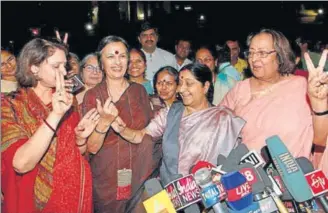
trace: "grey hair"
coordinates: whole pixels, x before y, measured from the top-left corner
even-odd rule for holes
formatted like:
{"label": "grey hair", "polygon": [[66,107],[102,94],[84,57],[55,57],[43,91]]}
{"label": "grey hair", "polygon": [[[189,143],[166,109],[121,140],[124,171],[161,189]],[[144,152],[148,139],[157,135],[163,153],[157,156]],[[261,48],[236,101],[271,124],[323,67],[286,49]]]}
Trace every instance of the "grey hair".
{"label": "grey hair", "polygon": [[268,34],[272,36],[274,48],[277,54],[279,65],[278,72],[282,75],[288,75],[294,73],[295,69],[295,57],[290,44],[287,38],[279,31],[278,31],[271,29],[261,29],[259,32],[251,34],[247,37],[247,46],[249,47],[252,40],[255,36],[263,33]]}
{"label": "grey hair", "polygon": [[94,53],[90,53],[85,56],[80,63],[80,69],[81,71],[79,73],[79,77],[83,82],[83,69],[88,60],[93,57],[97,57],[96,58],[98,62],[98,66],[99,64],[98,54],[93,52]]}

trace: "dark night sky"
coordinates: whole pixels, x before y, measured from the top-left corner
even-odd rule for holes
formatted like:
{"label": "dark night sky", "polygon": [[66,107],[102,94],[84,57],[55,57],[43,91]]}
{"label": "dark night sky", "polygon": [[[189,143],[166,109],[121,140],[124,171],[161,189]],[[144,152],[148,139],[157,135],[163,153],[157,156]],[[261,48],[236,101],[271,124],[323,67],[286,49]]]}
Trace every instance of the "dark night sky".
{"label": "dark night sky", "polygon": [[[277,2],[188,2],[193,5],[194,11],[187,13],[188,12],[173,13],[168,15],[159,11],[155,11],[153,20],[159,27],[161,38],[159,46],[163,47],[172,51],[174,46],[174,41],[178,36],[190,37],[197,44],[208,42],[215,43],[220,43],[229,38],[239,39],[243,44],[250,32],[257,31],[262,27],[274,28],[280,30],[293,41],[297,35],[305,35],[308,37],[316,39],[328,38],[328,19],[326,15],[324,24],[320,25],[300,25],[297,20],[295,8],[299,8],[299,2]],[[9,40],[14,40],[16,53],[21,48],[24,43],[31,39],[29,27],[40,26],[44,24],[42,30],[42,36],[52,36],[53,28],[57,27],[62,31],[70,31],[69,43],[72,51],[78,53],[81,58],[85,54],[95,50],[100,39],[105,36],[111,34],[115,34],[127,39],[131,46],[139,45],[136,38],[136,31],[138,23],[127,23],[119,20],[119,14],[117,10],[117,2],[99,2],[100,23],[95,36],[87,36],[84,30],[84,24],[88,19],[87,14],[91,7],[91,2],[49,2],[45,1],[41,2],[5,2],[1,1],[1,46],[7,46]],[[206,15],[207,22],[204,28],[197,28],[195,18],[200,12]],[[328,2],[317,2],[325,8],[328,13]],[[172,4],[186,4],[186,2],[172,2]]]}

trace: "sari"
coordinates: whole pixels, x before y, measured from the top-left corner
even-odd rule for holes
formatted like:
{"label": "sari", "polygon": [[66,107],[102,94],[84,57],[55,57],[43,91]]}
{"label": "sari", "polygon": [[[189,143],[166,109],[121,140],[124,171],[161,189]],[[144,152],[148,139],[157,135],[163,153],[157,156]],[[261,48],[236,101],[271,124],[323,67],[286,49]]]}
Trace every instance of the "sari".
{"label": "sari", "polygon": [[[217,164],[217,158],[219,154],[227,156],[230,152],[238,143],[238,138],[245,121],[239,118],[234,116],[230,110],[226,108],[213,106],[181,118],[178,131],[178,140],[172,143],[178,143],[178,156],[172,156],[177,158],[177,174],[185,175],[189,174],[190,168],[199,161],[207,161],[215,165]],[[146,133],[150,135],[154,138],[157,138],[163,136],[169,122],[173,122],[168,118],[169,108],[163,108],[155,117],[146,128]],[[166,156],[169,158],[168,153],[164,150],[163,157],[163,161],[167,161]],[[170,180],[161,180],[166,184]],[[166,145],[164,140],[163,140],[163,150]]]}
{"label": "sari", "polygon": [[242,140],[250,150],[255,150],[260,153],[261,148],[266,145],[265,141],[269,136],[277,135],[280,137],[294,157],[305,157],[310,158],[313,136],[313,130],[311,110],[306,98],[307,83],[305,78],[300,76],[292,76],[288,78],[277,83],[271,88],[269,92],[259,97],[252,99],[250,83],[250,78],[240,82],[229,92],[220,104],[233,110],[237,116],[241,117],[247,122],[242,131]]}
{"label": "sari", "polygon": [[[152,173],[159,164],[153,158],[153,149],[154,145],[152,141],[151,137],[144,137],[143,141],[139,144],[132,144],[124,139],[110,128],[105,137],[103,145],[99,151],[94,155],[90,154],[90,163],[92,171],[93,181],[94,209],[96,213],[115,212],[126,212],[126,208],[133,208],[139,204],[132,202],[129,199],[125,200],[116,200],[117,190],[117,171],[125,168],[132,169],[132,194],[131,199],[140,204],[141,194],[136,195],[143,183]],[[152,110],[151,110],[148,96],[143,86],[139,84],[130,82],[130,86],[126,89],[118,101],[114,103],[119,113],[119,115],[129,128],[141,130],[148,124],[152,116]],[[96,99],[99,99],[103,105],[108,97],[106,81],[103,81],[95,87],[89,90],[85,95],[82,107],[83,115],[90,109],[96,107]]]}
{"label": "sari", "polygon": [[22,88],[10,96],[3,96],[1,112],[2,117],[1,130],[2,135],[1,148],[1,179],[2,191],[4,195],[3,212],[14,213],[32,213],[36,212],[47,213],[81,213],[90,213],[92,210],[92,193],[91,172],[88,163],[84,159],[75,143],[76,142],[74,129],[77,125],[80,118],[78,112],[71,108],[64,116],[57,129],[56,133],[57,137],[53,137],[52,141],[47,151],[41,160],[32,171],[22,174],[16,173],[13,167],[13,159],[16,152],[22,145],[28,141],[47,117],[51,110],[51,105],[46,107],[31,88],[26,89]]}

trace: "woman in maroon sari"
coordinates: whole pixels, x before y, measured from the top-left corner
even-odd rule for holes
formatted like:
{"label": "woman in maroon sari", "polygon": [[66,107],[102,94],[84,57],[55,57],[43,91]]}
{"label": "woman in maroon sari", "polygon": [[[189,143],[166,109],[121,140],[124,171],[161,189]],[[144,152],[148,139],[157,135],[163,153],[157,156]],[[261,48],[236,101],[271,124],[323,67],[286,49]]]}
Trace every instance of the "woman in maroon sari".
{"label": "woman in maroon sari", "polygon": [[[127,70],[129,57],[128,46],[125,40],[119,37],[113,36],[109,36],[102,39],[98,47],[98,56],[101,69],[105,72],[105,77],[103,81],[95,87],[86,92],[82,106],[82,110],[84,114],[90,109],[96,107],[100,115],[100,120],[94,131],[88,139],[88,150],[91,154],[91,158],[90,162],[92,170],[93,182],[94,207],[96,213],[115,212],[130,212],[139,202],[141,194],[139,190],[145,180],[150,176],[157,164],[152,158],[153,144],[150,137],[146,138],[142,143],[137,145],[129,143],[112,130],[110,126],[113,121],[118,114],[130,128],[143,129],[149,122],[152,116],[152,112],[146,91],[142,85],[128,81],[124,76]],[[114,116],[110,113],[114,110]]]}
{"label": "woman in maroon sari", "polygon": [[65,90],[64,74],[66,75],[67,50],[64,45],[37,38],[27,43],[23,48],[19,56],[16,77],[21,87],[18,91],[2,97],[1,115],[2,119],[1,126],[1,182],[4,201],[1,211],[8,213],[91,213],[92,207],[91,171],[87,162],[81,154],[86,151],[86,140],[95,127],[99,119],[99,115],[96,109],[91,109],[81,120],[75,106],[72,107],[74,97]]}

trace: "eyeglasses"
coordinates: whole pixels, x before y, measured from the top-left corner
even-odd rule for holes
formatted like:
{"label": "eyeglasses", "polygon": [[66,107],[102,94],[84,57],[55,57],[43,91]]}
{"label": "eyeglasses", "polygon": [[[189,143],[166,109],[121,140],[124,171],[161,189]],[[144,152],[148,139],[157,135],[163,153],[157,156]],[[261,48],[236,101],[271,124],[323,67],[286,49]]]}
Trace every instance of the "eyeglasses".
{"label": "eyeglasses", "polygon": [[1,62],[1,67],[8,66],[8,65],[13,66],[16,64],[16,61],[14,56],[10,57],[6,60],[8,61],[5,61]]}
{"label": "eyeglasses", "polygon": [[92,72],[100,73],[103,71],[99,68],[101,67],[90,65],[86,65],[83,67],[86,71],[91,73]]}
{"label": "eyeglasses", "polygon": [[261,58],[264,58],[268,57],[269,54],[276,52],[277,51],[274,50],[270,51],[259,51],[255,52],[249,51],[245,51],[244,54],[246,58],[254,58],[252,57],[257,56]]}
{"label": "eyeglasses", "polygon": [[213,58],[207,57],[208,58],[200,59],[196,59],[197,61],[198,62],[202,64],[204,63],[208,63],[214,60]]}
{"label": "eyeglasses", "polygon": [[155,84],[158,86],[164,86],[165,85],[167,87],[172,87],[173,86],[175,82],[165,81],[159,81]]}

